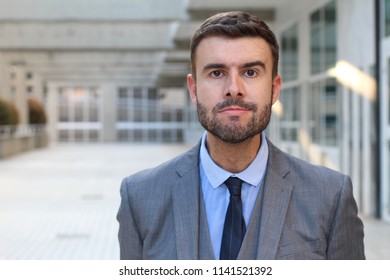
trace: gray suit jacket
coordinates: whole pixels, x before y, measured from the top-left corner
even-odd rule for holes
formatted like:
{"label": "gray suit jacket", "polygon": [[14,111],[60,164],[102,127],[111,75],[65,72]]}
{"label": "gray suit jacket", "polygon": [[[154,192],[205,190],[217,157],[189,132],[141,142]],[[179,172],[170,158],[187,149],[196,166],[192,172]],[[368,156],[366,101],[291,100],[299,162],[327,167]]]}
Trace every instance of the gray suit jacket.
{"label": "gray suit jacket", "polygon": [[[363,224],[357,216],[357,207],[352,194],[352,184],[349,177],[323,167],[314,166],[293,157],[281,151],[269,142],[269,163],[265,179],[255,205],[239,255],[237,259],[364,259]],[[143,171],[124,179],[121,186],[121,204],[118,212],[120,255],[121,259],[214,259],[209,234],[200,184],[199,167],[199,144],[188,152],[155,168]]]}

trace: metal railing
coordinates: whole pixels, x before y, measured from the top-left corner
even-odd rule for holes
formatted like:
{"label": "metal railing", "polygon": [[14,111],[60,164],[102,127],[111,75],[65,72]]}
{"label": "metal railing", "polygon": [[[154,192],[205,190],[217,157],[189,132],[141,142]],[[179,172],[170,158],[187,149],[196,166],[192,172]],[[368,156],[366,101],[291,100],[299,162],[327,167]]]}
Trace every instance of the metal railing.
{"label": "metal railing", "polygon": [[28,125],[0,125],[0,140],[10,139],[15,138],[19,138],[33,136],[39,135],[46,131],[47,129],[46,125],[39,124],[35,125],[30,124]]}

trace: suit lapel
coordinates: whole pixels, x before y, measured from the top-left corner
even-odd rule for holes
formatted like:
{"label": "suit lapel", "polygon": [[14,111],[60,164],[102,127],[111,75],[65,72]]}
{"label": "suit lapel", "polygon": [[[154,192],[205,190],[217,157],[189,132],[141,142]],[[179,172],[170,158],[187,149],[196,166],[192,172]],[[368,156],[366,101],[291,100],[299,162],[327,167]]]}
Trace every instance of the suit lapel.
{"label": "suit lapel", "polygon": [[198,145],[181,158],[177,165],[177,173],[180,177],[173,186],[172,193],[175,225],[174,225],[176,237],[178,259],[198,259],[199,243],[199,198],[200,194],[199,189],[200,184],[198,164],[198,157],[199,145]]}
{"label": "suit lapel", "polygon": [[181,179],[174,185],[173,194],[173,203],[174,211],[175,229],[178,259],[197,259],[199,231],[199,193],[198,188],[194,187],[193,182],[197,182],[197,177],[192,174],[189,174]]}
{"label": "suit lapel", "polygon": [[264,187],[262,199],[260,233],[260,238],[258,246],[257,257],[259,259],[275,259],[277,254],[280,239],[282,234],[284,223],[291,197],[292,192],[294,187],[292,181],[286,180],[289,170],[286,160],[282,152],[275,147],[268,140],[270,151],[268,168],[263,187]]}
{"label": "suit lapel", "polygon": [[[263,186],[262,195],[259,195],[255,208],[262,210],[252,214],[259,219],[261,215],[260,223],[255,222],[251,223],[251,227],[259,227],[259,239],[247,240],[246,246],[257,246],[256,259],[275,259],[277,254],[280,239],[282,234],[284,223],[293,189],[293,184],[290,180],[286,180],[289,170],[284,154],[269,142],[269,160],[267,172]],[[200,213],[200,205],[201,199],[199,169],[199,145],[197,145],[177,162],[177,173],[179,178],[173,186],[172,191],[175,227],[175,231],[177,246],[177,255],[178,259],[199,259],[199,242],[205,242],[205,240],[200,240],[200,225],[208,225],[204,216],[201,220]],[[213,257],[210,250],[203,252],[201,256]],[[244,259],[253,258],[252,254],[243,254],[239,257]]]}

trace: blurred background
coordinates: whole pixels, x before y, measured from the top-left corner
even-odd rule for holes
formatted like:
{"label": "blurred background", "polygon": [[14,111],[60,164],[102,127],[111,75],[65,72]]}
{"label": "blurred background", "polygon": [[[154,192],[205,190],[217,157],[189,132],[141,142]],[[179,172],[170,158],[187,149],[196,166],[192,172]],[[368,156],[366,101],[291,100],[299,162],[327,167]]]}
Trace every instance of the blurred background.
{"label": "blurred background", "polygon": [[205,18],[218,12],[233,10],[247,11],[265,20],[278,37],[280,48],[280,71],[283,81],[283,89],[278,103],[273,106],[273,118],[266,132],[272,141],[286,151],[302,159],[338,170],[351,176],[360,214],[365,220],[369,257],[390,259],[390,53],[390,0],[222,0],[216,1],[198,0],[0,0],[0,249],[0,259],[118,258],[115,215],[119,204],[119,186],[121,178],[140,169],[155,165],[182,152],[199,140],[203,131],[198,123],[195,108],[191,105],[186,88],[186,76],[189,72],[189,45],[193,32]]}

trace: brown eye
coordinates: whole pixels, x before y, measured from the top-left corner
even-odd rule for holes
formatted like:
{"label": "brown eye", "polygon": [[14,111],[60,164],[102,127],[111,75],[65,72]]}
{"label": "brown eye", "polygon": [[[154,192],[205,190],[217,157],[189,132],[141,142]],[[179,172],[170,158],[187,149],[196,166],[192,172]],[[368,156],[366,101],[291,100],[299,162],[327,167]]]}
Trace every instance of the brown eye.
{"label": "brown eye", "polygon": [[222,75],[221,71],[215,70],[216,71],[212,71],[211,74],[212,77],[220,77]]}
{"label": "brown eye", "polygon": [[246,73],[247,76],[252,77],[256,76],[256,71],[254,70],[247,70]]}

